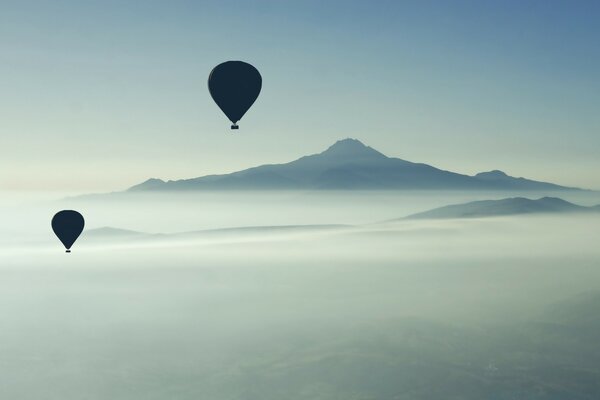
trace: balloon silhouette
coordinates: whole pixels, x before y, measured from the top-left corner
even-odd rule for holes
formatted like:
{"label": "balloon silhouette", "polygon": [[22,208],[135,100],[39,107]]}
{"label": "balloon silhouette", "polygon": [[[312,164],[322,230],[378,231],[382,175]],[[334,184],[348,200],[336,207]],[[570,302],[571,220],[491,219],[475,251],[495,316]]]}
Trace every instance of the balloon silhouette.
{"label": "balloon silhouette", "polygon": [[213,99],[219,107],[233,124],[230,129],[238,129],[237,123],[257,99],[262,87],[262,78],[258,70],[253,66],[247,63],[240,61],[228,61],[216,66],[211,72],[209,76],[208,83],[209,91]]}
{"label": "balloon silhouette", "polygon": [[55,214],[51,223],[53,231],[66,248],[66,253],[71,253],[70,249],[79,236],[82,232],[84,227],[84,218],[79,212],[72,210],[64,210]]}

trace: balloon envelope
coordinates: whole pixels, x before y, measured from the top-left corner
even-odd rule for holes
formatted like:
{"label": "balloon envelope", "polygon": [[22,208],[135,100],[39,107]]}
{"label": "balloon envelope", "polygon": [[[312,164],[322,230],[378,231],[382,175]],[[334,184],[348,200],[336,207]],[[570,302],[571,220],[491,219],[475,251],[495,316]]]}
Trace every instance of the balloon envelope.
{"label": "balloon envelope", "polygon": [[237,129],[237,123],[257,99],[262,87],[262,78],[258,70],[253,66],[247,63],[240,61],[227,61],[215,67],[211,72],[208,81],[209,91],[213,99],[219,107],[233,124],[231,129]]}
{"label": "balloon envelope", "polygon": [[79,212],[72,210],[64,210],[55,214],[51,223],[53,231],[69,252],[71,247],[83,231],[84,225],[84,218]]}

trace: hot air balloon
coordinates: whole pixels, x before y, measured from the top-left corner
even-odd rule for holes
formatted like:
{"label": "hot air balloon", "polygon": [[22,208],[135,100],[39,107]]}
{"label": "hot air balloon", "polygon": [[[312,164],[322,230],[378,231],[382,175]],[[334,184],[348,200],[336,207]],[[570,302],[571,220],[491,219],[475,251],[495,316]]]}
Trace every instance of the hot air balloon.
{"label": "hot air balloon", "polygon": [[71,253],[70,249],[82,232],[84,228],[84,218],[79,212],[72,210],[64,210],[55,214],[52,220],[51,224],[53,231],[66,248],[66,253]]}
{"label": "hot air balloon", "polygon": [[209,91],[213,99],[219,107],[233,124],[230,129],[238,129],[237,123],[257,99],[262,87],[262,78],[258,70],[253,66],[247,63],[240,61],[228,61],[216,66],[211,72],[209,76],[208,83]]}

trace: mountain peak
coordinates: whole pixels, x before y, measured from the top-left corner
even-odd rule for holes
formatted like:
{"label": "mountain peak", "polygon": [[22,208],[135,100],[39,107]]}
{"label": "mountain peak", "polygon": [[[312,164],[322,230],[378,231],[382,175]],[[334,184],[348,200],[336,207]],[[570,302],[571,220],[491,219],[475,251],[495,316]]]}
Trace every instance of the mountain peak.
{"label": "mountain peak", "polygon": [[475,175],[475,177],[483,179],[505,179],[510,177],[504,172],[499,170],[491,170],[493,171],[483,172],[479,173]]}
{"label": "mountain peak", "polygon": [[326,150],[322,154],[337,156],[349,157],[364,156],[372,156],[388,158],[386,156],[372,148],[363,144],[362,142],[356,139],[350,138],[339,140],[332,145]]}
{"label": "mountain peak", "polygon": [[153,178],[150,178],[143,182],[128,189],[129,190],[145,190],[154,188],[159,186],[165,183],[166,182],[161,179]]}

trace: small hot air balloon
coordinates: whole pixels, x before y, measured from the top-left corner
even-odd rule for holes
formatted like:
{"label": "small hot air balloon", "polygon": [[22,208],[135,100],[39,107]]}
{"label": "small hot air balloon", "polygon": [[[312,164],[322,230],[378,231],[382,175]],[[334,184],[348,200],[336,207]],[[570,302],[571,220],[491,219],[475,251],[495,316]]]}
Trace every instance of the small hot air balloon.
{"label": "small hot air balloon", "polygon": [[51,223],[53,231],[66,248],[66,252],[70,254],[70,249],[82,232],[85,224],[83,216],[79,212],[72,210],[64,210],[55,214]]}
{"label": "small hot air balloon", "polygon": [[228,61],[216,66],[211,72],[209,76],[208,83],[209,91],[213,99],[233,124],[230,129],[238,129],[237,123],[257,99],[262,87],[262,78],[258,70],[253,66],[247,63],[240,61]]}

